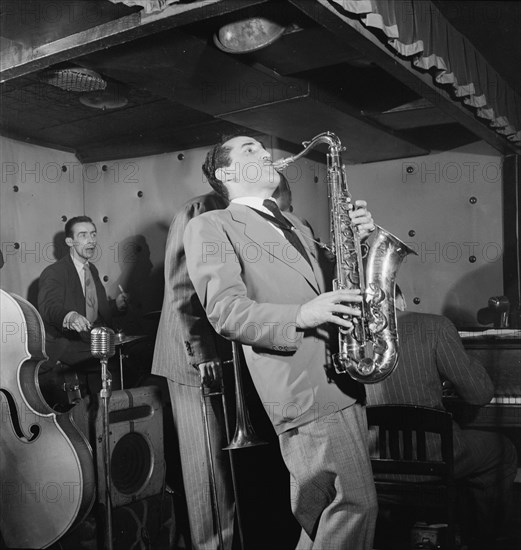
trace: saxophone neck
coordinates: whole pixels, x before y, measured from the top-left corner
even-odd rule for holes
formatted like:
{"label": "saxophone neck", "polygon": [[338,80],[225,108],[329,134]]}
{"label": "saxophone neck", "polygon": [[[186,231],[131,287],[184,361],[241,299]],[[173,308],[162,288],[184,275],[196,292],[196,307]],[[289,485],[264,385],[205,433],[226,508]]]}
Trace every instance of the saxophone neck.
{"label": "saxophone neck", "polygon": [[302,142],[304,149],[296,155],[280,159],[273,163],[273,167],[277,170],[283,170],[290,164],[294,162],[306,154],[311,150],[320,144],[325,143],[327,144],[331,153],[336,154],[346,149],[342,145],[340,140],[337,135],[328,131],[317,135],[310,140]]}

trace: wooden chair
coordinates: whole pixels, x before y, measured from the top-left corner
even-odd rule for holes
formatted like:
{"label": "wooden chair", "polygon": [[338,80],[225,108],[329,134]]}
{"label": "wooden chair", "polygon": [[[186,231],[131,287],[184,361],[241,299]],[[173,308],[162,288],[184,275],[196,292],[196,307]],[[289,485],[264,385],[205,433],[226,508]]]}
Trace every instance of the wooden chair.
{"label": "wooden chair", "polygon": [[[368,428],[376,430],[378,436],[376,451],[371,444],[371,460],[377,492],[380,501],[393,496],[398,499],[399,504],[421,506],[425,508],[442,507],[447,524],[446,540],[447,548],[456,548],[454,527],[456,495],[454,476],[452,415],[446,411],[411,405],[384,405],[367,407]],[[441,441],[441,458],[429,456],[426,433],[438,434]],[[401,474],[400,479],[388,474]],[[375,435],[371,434],[372,442]]]}

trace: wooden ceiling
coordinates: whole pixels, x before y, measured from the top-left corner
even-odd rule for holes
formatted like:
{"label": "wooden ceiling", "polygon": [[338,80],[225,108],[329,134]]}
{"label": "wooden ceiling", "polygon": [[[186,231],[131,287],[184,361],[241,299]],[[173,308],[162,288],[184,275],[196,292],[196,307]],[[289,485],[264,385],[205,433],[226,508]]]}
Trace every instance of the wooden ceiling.
{"label": "wooden ceiling", "polygon": [[[74,152],[83,163],[141,156],[210,145],[222,134],[237,131],[276,136],[290,150],[300,150],[300,142],[328,129],[338,134],[348,148],[347,158],[352,162],[366,162],[419,155],[484,139],[500,150],[508,151],[509,145],[467,111],[436,95],[437,91],[414,85],[414,78],[402,67],[397,67],[387,53],[341,27],[328,9],[308,0],[240,0],[179,2],[158,15],[144,16],[141,9],[103,0],[71,0],[61,3],[42,0],[0,1],[0,41],[5,55],[2,66],[0,131],[4,136]],[[288,28],[283,36],[268,47],[249,54],[232,55],[217,49],[212,38],[217,30],[227,22],[253,16],[266,16],[280,21]],[[119,108],[96,109],[81,102],[81,96],[99,99],[99,92],[66,91],[46,82],[48,71],[73,67],[96,71],[107,84],[105,96],[127,102]]]}

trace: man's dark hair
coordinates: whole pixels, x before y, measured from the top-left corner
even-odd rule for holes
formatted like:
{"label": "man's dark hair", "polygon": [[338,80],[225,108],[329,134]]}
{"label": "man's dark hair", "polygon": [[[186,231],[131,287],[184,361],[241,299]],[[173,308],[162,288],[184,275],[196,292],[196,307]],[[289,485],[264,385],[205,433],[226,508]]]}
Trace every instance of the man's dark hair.
{"label": "man's dark hair", "polygon": [[203,172],[212,188],[221,196],[228,200],[229,200],[228,191],[224,183],[215,176],[215,173],[217,169],[230,166],[231,161],[229,153],[232,149],[224,144],[237,135],[227,135],[221,137],[220,141],[211,148],[208,152],[204,163],[202,167]]}
{"label": "man's dark hair", "polygon": [[74,225],[81,223],[90,223],[94,226],[96,231],[96,226],[90,217],[86,216],[77,216],[72,218],[71,218],[66,222],[64,230],[66,238],[73,238],[73,234]]}
{"label": "man's dark hair", "polygon": [[[233,138],[240,136],[245,136],[244,132],[238,132],[222,136],[219,142],[213,146],[207,154],[205,161],[202,167],[203,172],[211,186],[217,193],[229,201],[228,191],[224,183],[215,177],[215,171],[219,168],[230,166],[231,162],[230,155],[231,147],[225,146],[224,144]],[[264,149],[263,142],[259,141]]]}

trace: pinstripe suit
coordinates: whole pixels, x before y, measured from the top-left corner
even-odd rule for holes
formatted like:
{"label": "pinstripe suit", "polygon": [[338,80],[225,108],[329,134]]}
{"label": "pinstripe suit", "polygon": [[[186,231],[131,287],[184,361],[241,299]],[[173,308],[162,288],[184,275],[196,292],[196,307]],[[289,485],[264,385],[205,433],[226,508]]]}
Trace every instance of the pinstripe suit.
{"label": "pinstripe suit", "polygon": [[[493,384],[482,365],[466,353],[455,326],[448,318],[436,315],[408,313],[398,313],[398,330],[400,341],[400,358],[396,370],[384,381],[367,387],[368,405],[406,403],[443,409],[442,394],[442,380],[450,381],[461,398],[471,405],[483,405],[489,402],[493,395]],[[503,513],[506,505],[504,501],[515,476],[517,464],[515,448],[509,440],[500,434],[475,430],[463,430],[454,422],[454,441],[455,475],[468,486],[478,514],[476,525],[489,526],[498,524],[491,519],[494,510],[497,514]],[[428,449],[439,456],[438,442],[433,439],[428,441]],[[370,448],[376,448],[376,441],[371,433]],[[484,538],[491,533],[484,533]]]}
{"label": "pinstripe suit", "polygon": [[[184,487],[186,497],[193,550],[215,550],[218,545],[217,532],[212,515],[210,495],[210,481],[206,456],[202,414],[200,400],[200,376],[196,365],[213,359],[230,357],[229,344],[216,334],[208,321],[188,275],[183,244],[183,233],[189,220],[206,211],[227,207],[226,202],[214,192],[189,200],[173,219],[167,239],[165,263],[165,289],[163,305],[157,334],[151,373],[167,378],[171,400],[172,411],[179,449]],[[219,399],[213,396],[209,403],[209,423],[216,474],[216,480],[225,549],[231,549],[233,533],[234,502],[227,456],[221,449],[227,442]]]}
{"label": "pinstripe suit", "polygon": [[[219,334],[241,342],[249,371],[279,438],[282,454],[291,476],[292,509],[302,528],[298,549],[334,550],[351,548],[359,550],[371,549],[376,509],[376,499],[366,444],[367,429],[363,407],[334,383],[329,383],[324,368],[328,360],[328,336],[322,327],[301,331],[297,330],[295,320],[300,305],[316,297],[324,288],[315,247],[310,247],[307,239],[300,237],[311,261],[311,266],[269,222],[245,205],[232,203],[226,210],[211,212],[193,219],[187,226],[184,239],[189,273],[210,321]],[[294,216],[287,214],[289,219],[301,234],[311,237],[311,232]]]}

